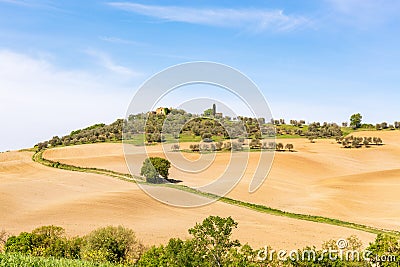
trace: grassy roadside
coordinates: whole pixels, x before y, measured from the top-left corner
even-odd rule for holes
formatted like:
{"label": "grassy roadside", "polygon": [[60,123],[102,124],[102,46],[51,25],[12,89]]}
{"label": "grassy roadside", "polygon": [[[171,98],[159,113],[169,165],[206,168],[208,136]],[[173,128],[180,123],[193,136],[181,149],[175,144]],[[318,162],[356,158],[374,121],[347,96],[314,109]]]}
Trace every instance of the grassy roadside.
{"label": "grassy roadside", "polygon": [[140,177],[133,177],[133,176],[129,174],[121,173],[110,170],[98,168],[81,167],[62,163],[49,160],[44,158],[43,155],[44,150],[37,152],[31,157],[33,161],[49,167],[57,168],[65,170],[92,173],[109,176],[112,177],[127,181],[134,182],[144,182],[144,180]]}
{"label": "grassy roadside", "polygon": [[386,234],[397,237],[400,237],[400,232],[392,230],[378,228],[360,224],[354,223],[332,218],[322,216],[302,214],[289,212],[269,207],[259,204],[252,203],[234,199],[226,197],[220,197],[214,194],[203,192],[186,186],[180,185],[166,185],[177,189],[189,192],[206,197],[216,199],[221,202],[246,208],[259,212],[277,216],[286,217],[294,219],[302,220],[320,223],[333,225],[362,231],[375,234]]}
{"label": "grassy roadside", "polygon": [[253,210],[259,212],[272,215],[307,221],[326,224],[343,227],[375,234],[386,234],[400,238],[400,232],[387,229],[382,229],[374,227],[356,223],[341,220],[322,216],[311,215],[295,213],[285,211],[269,207],[259,204],[252,203],[225,197],[221,197],[217,195],[197,190],[183,185],[171,184],[153,184],[145,182],[143,178],[113,171],[105,169],[80,167],[53,161],[43,158],[43,151],[38,151],[32,157],[33,161],[49,167],[57,168],[72,171],[76,171],[104,175],[120,179],[125,181],[132,182],[154,186],[164,186],[191,193],[219,201],[225,203]]}

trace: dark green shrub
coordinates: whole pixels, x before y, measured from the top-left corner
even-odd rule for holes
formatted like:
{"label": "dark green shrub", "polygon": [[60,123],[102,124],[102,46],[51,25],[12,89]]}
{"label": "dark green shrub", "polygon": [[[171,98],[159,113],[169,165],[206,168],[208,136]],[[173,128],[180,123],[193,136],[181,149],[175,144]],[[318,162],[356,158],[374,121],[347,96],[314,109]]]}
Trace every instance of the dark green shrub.
{"label": "dark green shrub", "polygon": [[67,241],[65,237],[63,237],[65,230],[61,227],[50,225],[52,226],[45,226],[37,228],[32,231],[33,243],[33,249],[32,254],[36,256],[51,256],[59,258],[64,257],[66,251]]}
{"label": "dark green shrub", "polygon": [[26,254],[30,254],[36,256],[42,256],[46,257],[50,256],[60,258],[69,256],[66,254],[68,243],[67,239],[63,237],[64,229],[60,227],[54,226],[43,226],[32,231],[32,233],[28,233],[24,232],[17,236],[11,236],[7,241],[5,247],[5,252],[14,252]]}
{"label": "dark green shrub", "polygon": [[71,259],[80,259],[81,252],[81,248],[83,243],[83,238],[79,237],[74,237],[72,238],[67,240],[65,250],[65,257]]}
{"label": "dark green shrub", "polygon": [[151,157],[144,160],[141,170],[141,175],[145,176],[147,182],[154,183],[160,183],[165,182],[164,179],[158,177],[161,176],[166,179],[168,179],[169,171],[170,166],[171,166],[169,161],[163,158],[157,157]]}
{"label": "dark green shrub", "polygon": [[8,238],[6,243],[5,246],[5,250],[7,253],[10,252],[18,252],[26,254],[31,254],[32,252],[34,247],[34,243],[33,238],[34,240],[33,234],[25,232],[21,232],[18,236],[12,236]]}
{"label": "dark green shrub", "polygon": [[92,232],[88,235],[84,237],[84,243],[82,247],[81,255],[83,259],[91,261],[130,264],[135,263],[143,252],[144,248],[140,241],[138,241],[133,231],[129,229],[119,226],[117,227],[110,226],[98,229]]}

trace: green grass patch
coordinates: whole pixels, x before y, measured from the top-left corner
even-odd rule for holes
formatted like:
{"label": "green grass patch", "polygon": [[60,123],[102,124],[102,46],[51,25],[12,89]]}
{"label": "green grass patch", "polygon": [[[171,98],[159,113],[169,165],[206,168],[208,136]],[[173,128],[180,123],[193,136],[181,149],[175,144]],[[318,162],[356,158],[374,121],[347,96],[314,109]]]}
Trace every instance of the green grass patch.
{"label": "green grass patch", "polygon": [[125,143],[134,145],[139,146],[143,146],[145,143],[145,136],[142,134],[136,134],[131,137],[133,138],[128,139],[124,139],[123,142]]}
{"label": "green grass patch", "polygon": [[276,139],[287,139],[291,138],[289,139],[294,138],[308,138],[305,136],[296,135],[288,134],[284,134],[282,135],[278,134],[277,136],[276,134]]}
{"label": "green grass patch", "polygon": [[105,169],[89,167],[81,167],[62,163],[46,159],[43,156],[43,151],[44,150],[37,152],[32,156],[32,160],[43,165],[50,167],[62,169],[70,171],[76,171],[81,172],[92,173],[109,176],[123,180],[130,181],[138,182],[142,182],[143,179],[140,177],[133,177],[132,175]]}
{"label": "green grass patch", "polygon": [[346,136],[351,134],[355,132],[372,131],[377,131],[375,127],[363,127],[355,129],[354,129],[351,127],[341,127],[342,133],[343,131],[343,136]]}
{"label": "green grass patch", "polygon": [[[135,134],[129,139],[124,139],[124,143],[138,146],[142,146],[146,143],[145,140],[145,135],[143,134]],[[184,133],[179,135],[179,142],[201,142],[202,140],[201,136],[197,136],[190,134],[189,134]],[[176,143],[177,140],[170,134],[166,134],[165,136],[164,134],[165,140],[163,143]],[[226,139],[222,136],[212,136],[213,142],[217,142],[225,140]],[[158,143],[153,143],[156,144],[160,144]],[[150,144],[145,144],[148,145]]]}
{"label": "green grass patch", "polygon": [[15,253],[0,253],[0,266],[21,267],[121,267],[124,265],[115,265],[108,263],[97,263],[79,260],[64,259],[64,258],[59,259],[48,257],[37,257]]}

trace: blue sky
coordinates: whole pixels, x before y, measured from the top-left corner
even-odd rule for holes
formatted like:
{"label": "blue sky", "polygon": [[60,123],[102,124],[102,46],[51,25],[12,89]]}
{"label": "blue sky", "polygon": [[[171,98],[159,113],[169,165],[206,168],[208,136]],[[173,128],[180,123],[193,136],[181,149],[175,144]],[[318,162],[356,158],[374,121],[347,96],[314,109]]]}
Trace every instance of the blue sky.
{"label": "blue sky", "polygon": [[[352,113],[361,112],[366,122],[374,122],[400,120],[398,105],[400,93],[400,2],[395,0],[295,0],[233,1],[106,1],[0,0],[0,108],[2,124],[0,151],[32,146],[36,142],[98,122],[110,122],[124,115],[131,98],[138,86],[155,73],[172,65],[190,61],[214,61],[229,65],[245,73],[259,86],[269,103],[276,118],[345,122]],[[188,89],[184,96],[190,98],[192,92]]]}

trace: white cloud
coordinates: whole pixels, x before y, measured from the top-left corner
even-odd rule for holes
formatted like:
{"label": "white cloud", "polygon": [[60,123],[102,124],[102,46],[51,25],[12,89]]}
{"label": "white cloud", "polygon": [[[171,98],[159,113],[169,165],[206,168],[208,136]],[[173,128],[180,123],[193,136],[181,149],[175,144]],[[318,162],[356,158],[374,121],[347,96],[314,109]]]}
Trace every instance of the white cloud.
{"label": "white cloud", "polygon": [[103,52],[98,51],[90,49],[84,51],[89,55],[95,58],[101,66],[108,70],[120,75],[124,75],[133,77],[138,76],[141,74],[127,67],[118,64],[114,62],[110,56]]}
{"label": "white cloud", "polygon": [[74,129],[83,127],[100,122],[108,123],[124,116],[131,97],[137,85],[131,80],[124,80],[119,76],[108,72],[97,73],[80,70],[65,70],[57,67],[47,59],[37,58],[7,50],[0,50],[0,112],[1,116],[0,151],[30,147],[40,141],[50,138],[54,135],[63,135]]}
{"label": "white cloud", "polygon": [[306,17],[287,15],[281,10],[241,9],[215,8],[194,8],[188,7],[166,6],[147,5],[127,2],[112,2],[108,4],[116,8],[168,21],[184,22],[188,23],[224,27],[231,27],[244,28],[256,31],[270,30],[281,31],[286,31],[311,23]]}
{"label": "white cloud", "polygon": [[120,38],[111,36],[102,36],[98,38],[101,40],[107,42],[119,44],[134,45],[136,45],[140,46],[144,45],[143,43],[130,40]]}
{"label": "white cloud", "polygon": [[4,3],[18,6],[27,8],[31,8],[48,9],[55,11],[62,11],[62,10],[54,6],[54,3],[50,0],[42,1],[44,0],[0,0],[0,3]]}
{"label": "white cloud", "polygon": [[22,0],[0,0],[0,3],[4,3],[18,5],[25,6],[29,6],[31,5],[27,2]]}
{"label": "white cloud", "polygon": [[373,25],[381,25],[385,23],[390,20],[398,18],[398,14],[400,10],[400,2],[397,0],[325,0],[325,1],[334,13],[334,19],[363,28],[367,28]]}

